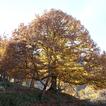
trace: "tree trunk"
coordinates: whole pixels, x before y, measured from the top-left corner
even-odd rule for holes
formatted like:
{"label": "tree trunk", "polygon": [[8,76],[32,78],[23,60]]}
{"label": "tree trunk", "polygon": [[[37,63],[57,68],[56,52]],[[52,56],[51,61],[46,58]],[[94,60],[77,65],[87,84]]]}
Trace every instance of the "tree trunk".
{"label": "tree trunk", "polygon": [[3,81],[4,82],[8,81],[7,80],[6,76],[7,78],[6,73],[6,71],[4,71],[2,75]]}
{"label": "tree trunk", "polygon": [[46,91],[47,85],[48,87],[49,77],[46,81],[46,82],[43,89],[41,95],[40,93],[39,98],[41,101]]}
{"label": "tree trunk", "polygon": [[32,80],[31,78],[30,88],[34,88],[35,76],[35,71],[33,69]]}
{"label": "tree trunk", "polygon": [[34,78],[31,79],[30,88],[34,88],[34,84],[35,80]]}
{"label": "tree trunk", "polygon": [[51,81],[51,87],[48,89],[52,91],[57,91],[57,76],[53,75]]}

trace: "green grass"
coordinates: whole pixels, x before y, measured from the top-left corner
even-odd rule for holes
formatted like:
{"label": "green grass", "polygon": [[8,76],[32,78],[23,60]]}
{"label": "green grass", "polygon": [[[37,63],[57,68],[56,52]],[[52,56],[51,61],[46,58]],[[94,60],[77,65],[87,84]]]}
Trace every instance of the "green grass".
{"label": "green grass", "polygon": [[39,102],[39,95],[41,91],[38,89],[31,89],[27,87],[21,86],[22,85],[7,82],[3,83],[4,82],[0,82],[0,87],[4,89],[1,89],[0,92],[0,106],[30,106],[30,104],[37,102]]}
{"label": "green grass", "polygon": [[37,95],[33,93],[21,93],[23,92],[19,93],[20,92],[16,93],[17,92],[13,93],[4,93],[0,94],[0,106],[29,106],[30,104],[39,101],[37,99]]}
{"label": "green grass", "polygon": [[75,98],[68,95],[62,94],[57,95],[57,94],[50,92],[46,92],[44,96],[42,97],[42,101],[40,97],[41,91],[41,90],[34,88],[36,89],[33,89],[23,86],[19,84],[9,83],[11,82],[4,82],[6,83],[1,82],[0,84],[1,88],[3,87],[6,89],[2,91],[1,89],[0,94],[0,106],[31,106],[31,104],[40,103],[49,103],[53,101],[54,101],[58,104],[59,102],[63,102],[63,100],[71,100],[71,103]]}
{"label": "green grass", "polygon": [[[106,104],[102,104],[102,105],[100,103],[96,104],[92,104],[88,101],[82,101],[74,97],[67,94],[61,93],[52,92],[48,91],[43,96],[41,100],[40,95],[42,91],[36,88],[32,89],[21,85],[20,84],[16,84],[8,82],[2,83],[4,82],[0,82],[0,87],[3,88],[4,86],[5,90],[4,89],[2,90],[1,88],[0,93],[0,106],[33,106],[32,104],[50,104],[46,106],[50,106],[54,101],[56,104],[55,106],[68,106],[68,105],[64,103],[74,104],[78,103],[79,104],[74,106],[105,106],[106,106]],[[35,106],[37,106],[35,105],[33,105]],[[40,105],[37,105],[38,106]]]}

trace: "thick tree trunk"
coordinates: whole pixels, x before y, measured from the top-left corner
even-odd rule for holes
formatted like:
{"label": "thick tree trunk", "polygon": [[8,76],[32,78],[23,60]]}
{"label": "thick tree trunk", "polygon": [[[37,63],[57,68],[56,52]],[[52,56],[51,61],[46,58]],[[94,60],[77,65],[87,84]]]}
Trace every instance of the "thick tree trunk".
{"label": "thick tree trunk", "polygon": [[39,95],[39,99],[42,100],[42,99],[45,94],[47,86],[48,86],[49,78],[47,78],[46,82],[43,89],[41,94]]}
{"label": "thick tree trunk", "polygon": [[51,81],[51,87],[48,89],[51,91],[57,91],[57,76],[53,75]]}

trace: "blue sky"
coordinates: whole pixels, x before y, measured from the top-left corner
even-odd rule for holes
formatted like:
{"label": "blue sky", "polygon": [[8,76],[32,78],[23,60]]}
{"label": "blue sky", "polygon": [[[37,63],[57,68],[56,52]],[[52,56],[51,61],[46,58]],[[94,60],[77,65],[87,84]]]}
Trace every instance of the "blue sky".
{"label": "blue sky", "polygon": [[35,16],[35,14],[43,14],[41,13],[45,10],[48,10],[52,8],[64,10],[62,11],[66,12],[74,17],[79,20],[80,20],[83,25],[89,30],[91,37],[98,45],[102,50],[106,50],[106,43],[105,39],[106,33],[106,0],[0,0],[0,34],[1,36],[4,32],[7,34],[11,34],[12,30],[13,30],[18,27],[19,23],[25,22],[23,23],[27,24],[33,20]]}

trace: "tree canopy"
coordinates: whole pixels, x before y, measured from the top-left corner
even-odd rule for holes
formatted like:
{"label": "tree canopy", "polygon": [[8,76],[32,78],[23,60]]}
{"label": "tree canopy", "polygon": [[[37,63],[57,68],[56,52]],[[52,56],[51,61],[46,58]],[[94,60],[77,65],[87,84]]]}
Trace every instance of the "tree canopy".
{"label": "tree canopy", "polygon": [[41,16],[37,16],[29,25],[20,24],[18,28],[13,31],[12,37],[8,42],[5,52],[2,54],[0,51],[1,65],[1,74],[5,77],[17,79],[21,81],[21,82],[26,80],[27,79],[31,80],[31,82],[30,86],[34,88],[34,82],[39,80],[44,87],[44,92],[49,86],[49,90],[55,90],[60,89],[60,84],[61,82],[68,83],[71,85],[80,85],[87,84],[94,85],[97,87],[101,88],[105,88],[106,86],[106,70],[105,66],[106,54],[100,54],[100,50],[99,49],[95,43],[91,38],[87,29],[82,25],[81,25],[80,21],[69,15],[65,13],[60,10],[56,10],[52,9],[51,10],[46,12],[42,15]]}

